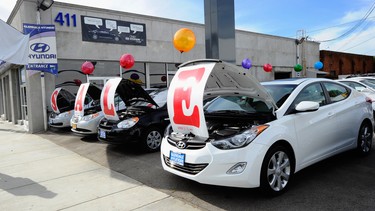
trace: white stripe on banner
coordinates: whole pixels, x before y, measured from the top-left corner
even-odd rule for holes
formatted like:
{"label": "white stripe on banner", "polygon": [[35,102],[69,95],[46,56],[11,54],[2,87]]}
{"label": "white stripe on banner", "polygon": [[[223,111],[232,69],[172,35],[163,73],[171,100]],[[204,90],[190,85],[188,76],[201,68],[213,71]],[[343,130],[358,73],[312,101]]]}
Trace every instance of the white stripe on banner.
{"label": "white stripe on banner", "polygon": [[10,63],[14,64],[27,65],[28,63],[29,49],[28,51],[29,39],[29,35],[25,35],[6,23],[0,19],[0,60]]}

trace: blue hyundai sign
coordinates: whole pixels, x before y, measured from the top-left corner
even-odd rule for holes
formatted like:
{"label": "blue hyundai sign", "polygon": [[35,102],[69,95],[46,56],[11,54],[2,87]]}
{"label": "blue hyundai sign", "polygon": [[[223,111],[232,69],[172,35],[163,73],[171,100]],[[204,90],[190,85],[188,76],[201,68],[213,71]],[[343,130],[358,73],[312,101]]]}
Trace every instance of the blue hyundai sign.
{"label": "blue hyundai sign", "polygon": [[24,30],[24,34],[30,34],[29,49],[29,63],[26,67],[27,70],[33,70],[47,72],[57,75],[58,71],[56,43],[55,25],[49,25],[29,24],[25,23],[23,26]]}

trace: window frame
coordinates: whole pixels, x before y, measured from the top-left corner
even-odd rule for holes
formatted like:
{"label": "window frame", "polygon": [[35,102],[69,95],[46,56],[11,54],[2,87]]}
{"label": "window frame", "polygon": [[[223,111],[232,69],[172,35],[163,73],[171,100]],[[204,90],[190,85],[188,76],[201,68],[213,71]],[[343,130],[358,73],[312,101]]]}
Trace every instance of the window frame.
{"label": "window frame", "polygon": [[[321,82],[322,86],[324,89],[326,93],[326,97],[328,101],[327,105],[328,104],[331,104],[340,102],[346,99],[351,95],[351,91],[352,91],[351,89],[343,85],[337,83],[329,82],[323,81],[325,82]],[[337,101],[333,101],[330,95],[329,96],[329,91],[328,91],[326,86],[325,85],[327,84],[331,84],[344,88],[347,92],[348,93],[346,97],[342,99]]]}

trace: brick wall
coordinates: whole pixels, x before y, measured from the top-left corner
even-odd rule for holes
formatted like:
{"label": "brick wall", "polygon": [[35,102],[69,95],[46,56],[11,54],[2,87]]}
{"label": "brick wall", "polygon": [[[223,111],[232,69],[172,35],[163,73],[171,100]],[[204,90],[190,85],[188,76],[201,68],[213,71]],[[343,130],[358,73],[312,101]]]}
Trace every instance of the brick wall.
{"label": "brick wall", "polygon": [[329,77],[336,78],[340,75],[360,74],[375,73],[374,57],[372,56],[360,55],[356,54],[352,54],[340,52],[321,50],[320,53],[320,61],[324,64],[322,71],[329,73]]}

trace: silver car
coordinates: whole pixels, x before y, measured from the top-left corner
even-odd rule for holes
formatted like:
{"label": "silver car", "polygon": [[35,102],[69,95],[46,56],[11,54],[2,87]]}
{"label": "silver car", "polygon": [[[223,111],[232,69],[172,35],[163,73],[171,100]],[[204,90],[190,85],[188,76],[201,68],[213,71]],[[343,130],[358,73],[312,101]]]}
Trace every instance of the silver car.
{"label": "silver car", "polygon": [[[101,110],[100,103],[100,99],[101,89],[92,84],[86,83],[82,83],[77,93],[76,100],[75,98],[74,114],[70,121],[71,125],[71,130],[76,133],[81,134],[87,135],[92,134],[97,134],[97,127],[99,122],[104,116]],[[85,102],[84,102],[87,97],[93,100],[89,107],[85,108],[84,106]]]}
{"label": "silver car", "polygon": [[62,88],[56,88],[53,92],[51,96],[51,107],[53,111],[50,113],[49,118],[49,126],[51,127],[58,128],[62,128],[69,127],[70,125],[70,121],[72,117],[74,112],[73,112],[75,97],[73,94],[66,90]]}

